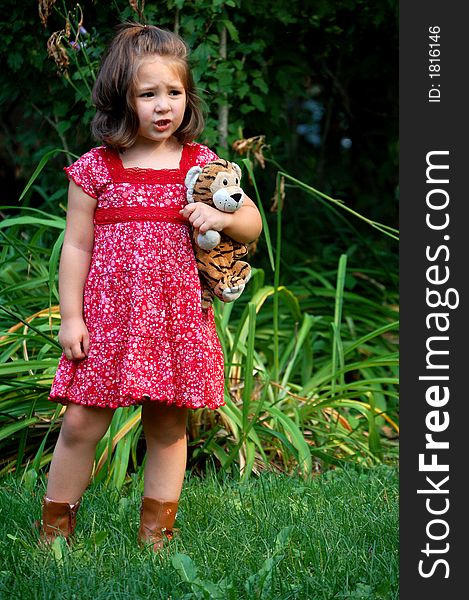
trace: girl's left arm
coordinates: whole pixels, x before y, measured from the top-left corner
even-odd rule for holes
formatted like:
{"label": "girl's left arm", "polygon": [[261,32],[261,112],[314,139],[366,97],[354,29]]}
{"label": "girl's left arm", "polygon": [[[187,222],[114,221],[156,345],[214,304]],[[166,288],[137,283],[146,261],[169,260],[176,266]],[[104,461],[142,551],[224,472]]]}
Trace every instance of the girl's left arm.
{"label": "girl's left arm", "polygon": [[197,202],[186,205],[181,214],[188,219],[193,227],[204,233],[209,230],[223,231],[227,235],[236,241],[243,243],[248,243],[254,241],[260,236],[262,229],[262,221],[260,213],[253,201],[245,195],[242,208],[233,213],[228,213],[220,211],[201,202]]}
{"label": "girl's left arm", "polygon": [[262,221],[260,213],[253,201],[245,195],[243,205],[239,210],[234,213],[223,213],[228,217],[226,225],[223,228],[224,233],[236,241],[243,243],[247,243],[255,241],[260,235],[262,231]]}

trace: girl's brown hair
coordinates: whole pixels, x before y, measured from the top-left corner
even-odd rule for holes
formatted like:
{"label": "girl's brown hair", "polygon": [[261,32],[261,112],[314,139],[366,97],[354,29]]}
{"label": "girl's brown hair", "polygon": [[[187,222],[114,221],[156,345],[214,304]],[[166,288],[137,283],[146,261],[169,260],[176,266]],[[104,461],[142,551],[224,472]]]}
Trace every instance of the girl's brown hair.
{"label": "girl's brown hair", "polygon": [[174,135],[181,144],[192,141],[203,131],[204,123],[200,100],[197,94],[188,61],[188,48],[182,38],[173,32],[150,25],[145,25],[138,23],[122,23],[117,28],[117,32],[104,55],[96,81],[93,88],[92,96],[96,111],[91,127],[92,133],[96,139],[117,150],[131,147],[135,141],[139,125],[133,97],[136,75],[141,59],[149,55],[158,55],[167,57],[173,60],[178,69],[178,73],[185,88],[187,103],[182,123]]}

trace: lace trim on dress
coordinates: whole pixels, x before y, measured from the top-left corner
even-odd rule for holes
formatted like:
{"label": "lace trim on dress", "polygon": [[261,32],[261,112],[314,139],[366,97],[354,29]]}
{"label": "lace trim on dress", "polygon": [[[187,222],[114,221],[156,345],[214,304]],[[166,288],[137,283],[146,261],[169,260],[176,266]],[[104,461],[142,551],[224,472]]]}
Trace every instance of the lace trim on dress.
{"label": "lace trim on dress", "polygon": [[116,223],[134,221],[152,221],[167,222],[186,225],[189,225],[189,221],[180,215],[179,209],[168,207],[163,208],[157,207],[147,207],[136,206],[132,207],[106,208],[97,208],[94,214],[94,221],[95,225],[115,224]]}
{"label": "lace trim on dress", "polygon": [[117,152],[109,148],[104,148],[104,156],[110,175],[115,183],[163,183],[179,183],[184,184],[185,176],[197,153],[198,148],[196,144],[184,144],[180,161],[178,168],[170,169],[157,169],[133,167],[125,168],[119,155]]}

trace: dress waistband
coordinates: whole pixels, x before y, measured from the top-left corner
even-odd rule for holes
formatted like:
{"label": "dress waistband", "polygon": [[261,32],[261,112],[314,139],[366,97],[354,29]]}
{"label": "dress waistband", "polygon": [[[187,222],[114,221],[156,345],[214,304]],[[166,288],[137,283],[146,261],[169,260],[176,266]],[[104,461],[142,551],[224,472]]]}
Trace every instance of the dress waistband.
{"label": "dress waistband", "polygon": [[99,225],[110,224],[133,221],[155,221],[189,225],[188,220],[181,216],[178,209],[174,208],[148,207],[137,207],[103,208],[99,208],[95,210],[94,217],[94,224]]}

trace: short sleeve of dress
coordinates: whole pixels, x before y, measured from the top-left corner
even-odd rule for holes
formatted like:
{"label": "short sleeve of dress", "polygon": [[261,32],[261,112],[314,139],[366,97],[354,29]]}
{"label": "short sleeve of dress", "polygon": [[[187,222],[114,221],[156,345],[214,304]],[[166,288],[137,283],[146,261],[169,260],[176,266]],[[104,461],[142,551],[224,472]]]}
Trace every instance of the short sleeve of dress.
{"label": "short sleeve of dress", "polygon": [[192,166],[196,165],[202,167],[204,167],[208,163],[216,160],[220,158],[210,149],[206,146],[201,144],[197,144],[196,147],[197,152],[196,153],[194,162]]}
{"label": "short sleeve of dress", "polygon": [[82,189],[85,193],[94,198],[97,199],[104,180],[108,179],[108,171],[103,156],[104,146],[92,149],[84,154],[71,165],[63,168],[69,180],[71,180]]}

